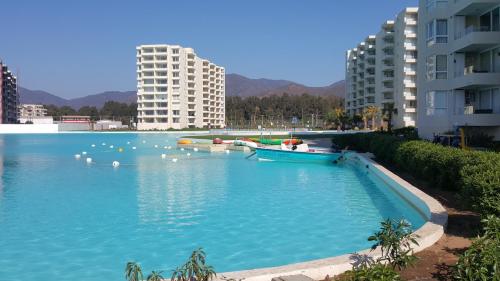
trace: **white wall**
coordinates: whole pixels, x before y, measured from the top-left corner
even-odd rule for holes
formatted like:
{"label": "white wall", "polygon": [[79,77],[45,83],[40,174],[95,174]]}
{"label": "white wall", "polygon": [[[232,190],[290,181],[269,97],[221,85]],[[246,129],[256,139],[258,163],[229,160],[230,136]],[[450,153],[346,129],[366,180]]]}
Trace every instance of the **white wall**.
{"label": "white wall", "polygon": [[58,133],[58,125],[56,124],[0,124],[0,134],[30,134],[51,133]]}

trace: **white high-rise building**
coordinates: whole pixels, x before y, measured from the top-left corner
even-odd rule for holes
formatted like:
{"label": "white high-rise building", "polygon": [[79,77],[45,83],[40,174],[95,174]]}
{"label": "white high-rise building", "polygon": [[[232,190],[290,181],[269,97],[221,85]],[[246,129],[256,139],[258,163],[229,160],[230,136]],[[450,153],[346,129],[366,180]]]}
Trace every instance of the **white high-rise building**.
{"label": "white high-rise building", "polygon": [[419,24],[418,33],[419,37],[418,50],[419,54],[418,75],[418,112],[419,136],[431,139],[434,134],[440,134],[454,130],[458,127],[469,127],[500,139],[500,0],[420,0]]}
{"label": "white high-rise building", "polygon": [[137,130],[156,130],[211,127],[221,128],[225,127],[225,72],[224,68],[216,65],[205,59],[199,58],[191,48],[186,48],[176,45],[142,45],[137,47],[137,90],[138,116]]}
{"label": "white high-rise building", "polygon": [[361,115],[364,109],[369,106],[374,106],[379,108],[380,113],[391,104],[395,107],[392,123],[395,128],[416,125],[416,106],[417,34],[418,8],[406,8],[397,16],[396,20],[390,20],[383,23],[380,31],[375,35],[370,35],[354,49],[348,50],[347,54],[346,77],[346,112],[350,115]]}

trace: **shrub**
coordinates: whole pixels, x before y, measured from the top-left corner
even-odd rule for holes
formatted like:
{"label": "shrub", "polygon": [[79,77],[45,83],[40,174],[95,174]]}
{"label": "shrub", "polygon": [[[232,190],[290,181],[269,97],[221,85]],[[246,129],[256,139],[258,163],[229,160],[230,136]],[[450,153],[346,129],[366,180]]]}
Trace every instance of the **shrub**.
{"label": "shrub", "polygon": [[457,193],[465,204],[479,212],[485,217],[490,213],[500,217],[500,154],[493,152],[470,151],[447,147],[425,141],[411,140],[392,135],[380,133],[357,133],[359,134],[339,135],[334,137],[332,141],[341,147],[349,146],[353,150],[364,152],[372,152],[381,163],[393,165],[417,178],[427,181],[433,187],[457,191]]}
{"label": "shrub", "polygon": [[202,248],[193,251],[187,262],[183,265],[174,270],[171,279],[173,281],[208,281],[217,275],[216,274],[212,266],[206,265],[206,255]]}
{"label": "shrub", "polygon": [[459,260],[455,268],[455,280],[465,280],[469,281],[482,280],[491,280],[496,281],[500,280],[500,218],[496,217],[493,215],[482,221],[485,224],[483,236],[475,240],[471,246],[464,254],[460,256]]}
{"label": "shrub", "polygon": [[364,267],[347,271],[340,280],[347,281],[398,281],[402,279],[397,272],[391,267],[383,264],[376,264],[370,267]]}
{"label": "shrub", "polygon": [[368,238],[368,241],[373,241],[377,242],[372,247],[373,250],[380,246],[381,250],[381,257],[377,262],[388,262],[394,269],[398,268],[400,270],[410,265],[415,262],[416,258],[413,254],[412,245],[419,245],[415,238],[419,237],[412,233],[411,225],[406,220],[394,221],[387,219],[381,223],[381,229],[373,235]]}

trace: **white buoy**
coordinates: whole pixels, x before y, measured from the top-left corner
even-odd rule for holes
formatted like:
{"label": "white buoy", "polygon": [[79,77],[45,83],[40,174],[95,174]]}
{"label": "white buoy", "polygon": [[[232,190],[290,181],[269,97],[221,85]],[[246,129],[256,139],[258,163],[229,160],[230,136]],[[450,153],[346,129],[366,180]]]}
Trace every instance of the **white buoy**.
{"label": "white buoy", "polygon": [[187,153],[188,158],[190,155],[191,157],[191,153]]}
{"label": "white buoy", "polygon": [[86,163],[91,164],[92,162],[92,158],[88,158],[90,157],[86,158]]}
{"label": "white buoy", "polygon": [[177,158],[173,158],[172,161],[173,163],[174,161],[174,163],[178,161],[178,159]]}
{"label": "white buoy", "polygon": [[184,148],[179,149],[182,151],[184,151]]}
{"label": "white buoy", "polygon": [[81,157],[81,155],[80,154],[76,154],[74,155],[75,159],[79,160]]}
{"label": "white buoy", "polygon": [[130,141],[128,141],[127,144],[130,145]]}
{"label": "white buoy", "polygon": [[158,145],[154,145],[155,148],[158,148]]}
{"label": "white buoy", "polygon": [[170,146],[168,146],[169,151],[172,147]]}
{"label": "white buoy", "polygon": [[117,161],[113,161],[112,164],[112,166],[116,168],[120,166],[120,163]]}
{"label": "white buoy", "polygon": [[162,147],[165,149],[166,149],[169,147],[167,146]]}
{"label": "white buoy", "polygon": [[230,152],[230,150],[225,150],[226,154],[229,154]]}
{"label": "white buoy", "polygon": [[166,154],[161,154],[161,158],[164,159],[166,158]]}
{"label": "white buoy", "polygon": [[95,147],[97,145],[93,144],[92,143],[91,147]]}
{"label": "white buoy", "polygon": [[142,142],[143,144],[147,142],[145,141],[144,139]]}
{"label": "white buoy", "polygon": [[105,146],[107,144],[104,142],[103,141],[102,146]]}
{"label": "white buoy", "polygon": [[134,150],[136,150],[136,147],[134,146],[131,148]]}
{"label": "white buoy", "polygon": [[80,154],[85,155],[88,153],[85,151],[84,151]]}
{"label": "white buoy", "polygon": [[193,151],[197,152],[198,150],[199,149],[195,147],[194,149],[193,147]]}
{"label": "white buoy", "polygon": [[110,145],[109,148],[113,149],[115,147],[112,145]]}

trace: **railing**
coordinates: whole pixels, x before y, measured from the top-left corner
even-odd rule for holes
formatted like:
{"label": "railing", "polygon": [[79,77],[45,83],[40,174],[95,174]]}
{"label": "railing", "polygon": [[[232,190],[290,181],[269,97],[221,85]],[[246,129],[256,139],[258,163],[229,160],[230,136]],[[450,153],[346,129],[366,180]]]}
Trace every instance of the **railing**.
{"label": "railing", "polygon": [[458,31],[455,35],[455,40],[457,40],[471,33],[478,32],[491,32],[491,26],[469,26],[464,29],[460,31]]}

